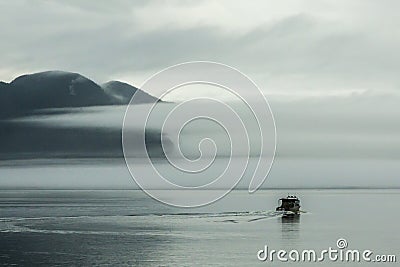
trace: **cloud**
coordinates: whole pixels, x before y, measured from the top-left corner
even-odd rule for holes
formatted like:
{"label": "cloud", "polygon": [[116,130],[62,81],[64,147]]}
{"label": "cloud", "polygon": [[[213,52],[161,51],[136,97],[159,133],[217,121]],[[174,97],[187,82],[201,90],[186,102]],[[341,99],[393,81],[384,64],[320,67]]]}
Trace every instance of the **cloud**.
{"label": "cloud", "polygon": [[59,2],[39,1],[30,2],[15,1],[7,3],[2,3],[0,21],[3,26],[0,31],[3,41],[1,45],[3,67],[0,72],[4,80],[9,80],[22,73],[50,69],[61,69],[79,72],[97,81],[103,81],[121,77],[137,86],[153,73],[172,64],[194,60],[206,60],[217,61],[235,66],[253,78],[265,92],[319,92],[372,90],[381,91],[397,91],[400,83],[398,73],[400,57],[397,51],[400,41],[396,30],[400,20],[393,10],[398,3],[392,1],[388,4],[365,1],[340,2],[336,1],[296,1],[284,4],[270,1],[254,2],[215,3],[207,1],[152,2],[137,1],[96,2],[96,5],[74,1]]}
{"label": "cloud", "polygon": [[348,158],[384,158],[388,159],[399,158],[400,145],[399,138],[400,126],[396,122],[400,117],[400,111],[397,107],[400,97],[392,95],[379,95],[364,93],[366,94],[332,97],[320,97],[306,98],[290,101],[274,100],[270,102],[276,118],[278,142],[278,156],[283,157]]}
{"label": "cloud", "polygon": [[[378,95],[365,93],[356,95],[329,97],[312,97],[290,100],[284,100],[277,98],[272,98],[270,104],[275,118],[277,133],[277,158],[335,158],[342,159],[347,158],[398,159],[400,155],[400,142],[399,138],[400,126],[397,122],[400,117],[400,111],[398,105],[400,97],[391,95]],[[104,107],[70,108],[57,113],[46,112],[33,114],[32,116],[14,119],[12,122],[22,126],[32,126],[45,129],[55,127],[61,131],[65,129],[94,130],[105,133],[115,131],[120,134],[125,107],[119,106]],[[205,119],[188,124],[182,131],[181,147],[184,154],[190,157],[199,157],[198,147],[199,141],[206,137],[211,138],[215,141],[218,147],[218,155],[228,156],[230,152],[230,144],[225,132],[217,125]],[[245,123],[249,134],[252,156],[258,155],[259,148],[258,137],[258,129],[251,114],[239,103],[230,104]],[[158,131],[169,112],[174,108],[176,104],[162,104],[155,109],[155,115],[150,117],[147,128]],[[193,104],[191,110],[198,109],[200,113],[204,106]],[[246,138],[242,136],[236,136],[238,132],[232,131],[230,137]],[[141,113],[143,106],[137,106],[135,111]],[[162,134],[170,136],[174,134],[167,131]],[[221,117],[224,112],[215,110]],[[140,124],[137,128],[131,130],[140,130]],[[245,155],[246,150],[240,152]]]}

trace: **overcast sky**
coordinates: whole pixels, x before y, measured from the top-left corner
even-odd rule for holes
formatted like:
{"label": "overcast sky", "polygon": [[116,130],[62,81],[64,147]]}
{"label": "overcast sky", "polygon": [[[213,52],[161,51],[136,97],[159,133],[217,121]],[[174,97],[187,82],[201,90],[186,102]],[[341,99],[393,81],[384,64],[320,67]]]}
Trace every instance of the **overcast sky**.
{"label": "overcast sky", "polygon": [[251,77],[267,95],[341,95],[366,93],[397,94],[400,84],[400,52],[400,32],[399,1],[366,0],[336,1],[140,1],[17,1],[0,2],[0,27],[2,63],[0,67],[0,80],[10,81],[20,74],[44,70],[57,69],[78,72],[100,83],[112,79],[118,79],[139,85],[152,74],[168,66],[186,61],[201,60],[217,61],[236,67]]}
{"label": "overcast sky", "polygon": [[[309,179],[313,184],[324,175],[329,186],[338,177],[352,185],[368,179],[365,185],[385,184],[398,186],[398,161],[400,148],[399,131],[400,109],[398,105],[400,98],[400,15],[400,0],[350,0],[236,1],[17,1],[0,1],[0,49],[1,53],[0,80],[8,82],[22,74],[48,70],[61,70],[77,72],[99,83],[111,80],[120,80],[139,86],[151,75],[171,65],[194,60],[216,61],[235,67],[253,79],[268,98],[276,119],[278,143],[277,162],[272,171],[272,179],[293,177],[293,170],[299,178],[299,185]],[[285,164],[294,157],[311,162],[294,166]],[[326,157],[338,158],[322,163],[317,160]],[[61,117],[56,121],[70,123],[69,117]],[[72,122],[87,124],[84,116]],[[89,117],[91,121],[104,123],[103,115],[99,120]],[[111,117],[108,122],[121,122]],[[11,185],[16,180],[10,175]]]}

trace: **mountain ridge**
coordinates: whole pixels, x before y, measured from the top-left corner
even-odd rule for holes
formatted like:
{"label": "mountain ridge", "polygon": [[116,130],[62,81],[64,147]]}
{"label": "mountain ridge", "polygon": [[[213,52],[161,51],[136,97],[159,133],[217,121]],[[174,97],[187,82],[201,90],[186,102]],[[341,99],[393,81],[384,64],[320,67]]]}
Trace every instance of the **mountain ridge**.
{"label": "mountain ridge", "polygon": [[113,97],[120,104],[128,104],[133,96],[138,97],[138,102],[143,103],[154,103],[154,101],[160,101],[160,100],[140,89],[125,82],[114,80],[106,82],[100,85],[107,94]]}
{"label": "mountain ridge", "polygon": [[6,117],[28,112],[39,109],[54,108],[81,107],[111,105],[127,105],[134,94],[139,94],[139,103],[152,103],[160,100],[141,90],[127,83],[119,81],[111,81],[101,85],[86,77],[78,73],[55,70],[20,75],[9,83],[0,81],[0,117]]}

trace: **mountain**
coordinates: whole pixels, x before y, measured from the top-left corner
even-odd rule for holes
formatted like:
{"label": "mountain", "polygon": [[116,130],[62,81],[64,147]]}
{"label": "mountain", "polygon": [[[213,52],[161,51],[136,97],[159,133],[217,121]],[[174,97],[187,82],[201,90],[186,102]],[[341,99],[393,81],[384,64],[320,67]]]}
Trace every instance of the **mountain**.
{"label": "mountain", "polygon": [[69,107],[77,107],[99,105],[105,105],[110,103],[110,97],[106,95],[100,86],[87,78],[77,73],[64,72],[58,71],[47,71],[18,77],[9,84],[12,96],[12,101],[19,110],[48,108]]}
{"label": "mountain", "polygon": [[[64,127],[57,125],[49,125],[15,121],[0,121],[0,166],[2,160],[50,158],[48,159],[60,158],[123,158],[122,141],[121,129],[113,127]],[[148,154],[152,157],[164,157],[163,149],[170,149],[171,145],[170,141],[161,145],[161,134],[157,131],[149,131],[146,132],[146,145]],[[136,133],[132,132],[131,137],[140,140]],[[141,157],[145,156],[138,153],[134,156]]]}
{"label": "mountain", "polygon": [[[48,71],[38,73],[23,75],[15,79],[11,83],[0,82],[0,160],[9,159],[52,158],[58,157],[63,158],[122,158],[122,122],[125,109],[108,107],[92,109],[83,107],[113,105],[127,105],[134,94],[138,94],[140,103],[147,103],[159,100],[137,88],[123,82],[113,81],[100,86],[93,81],[77,73],[58,71]],[[112,125],[107,125],[106,120],[97,121],[92,125],[81,125],[69,126],[62,123],[60,114],[71,120],[79,120],[79,116],[85,116],[97,112],[101,115],[109,116],[112,111],[117,112],[116,119],[121,121],[120,128]],[[146,146],[151,157],[163,157],[163,147],[161,143],[161,133],[157,131],[146,131]],[[37,118],[53,119],[52,123],[38,123]],[[73,107],[81,107],[78,109],[70,109]]]}
{"label": "mountain", "polygon": [[136,99],[137,96],[139,102],[142,103],[153,103],[156,101],[160,101],[155,97],[154,97],[139,89],[129,84],[123,82],[117,81],[111,81],[101,85],[101,86],[108,95],[114,98],[115,101],[119,104],[128,104],[134,94]]}
{"label": "mountain", "polygon": [[31,74],[23,75],[15,79],[10,83],[0,82],[0,118],[4,117],[29,113],[30,111],[38,109],[94,106],[128,104],[133,94],[140,94],[140,99],[145,103],[154,102],[155,98],[137,88],[125,83],[117,81],[112,81],[100,86],[93,81],[77,73],[58,71],[48,71]]}

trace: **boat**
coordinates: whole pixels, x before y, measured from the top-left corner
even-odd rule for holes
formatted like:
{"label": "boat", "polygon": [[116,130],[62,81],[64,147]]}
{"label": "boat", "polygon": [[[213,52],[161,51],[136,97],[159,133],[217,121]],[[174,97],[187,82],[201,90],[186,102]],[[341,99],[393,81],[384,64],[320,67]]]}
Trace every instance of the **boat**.
{"label": "boat", "polygon": [[279,204],[281,205],[276,208],[276,211],[282,211],[284,216],[288,216],[299,215],[300,213],[300,200],[295,196],[290,195],[285,198],[283,198],[279,199]]}

